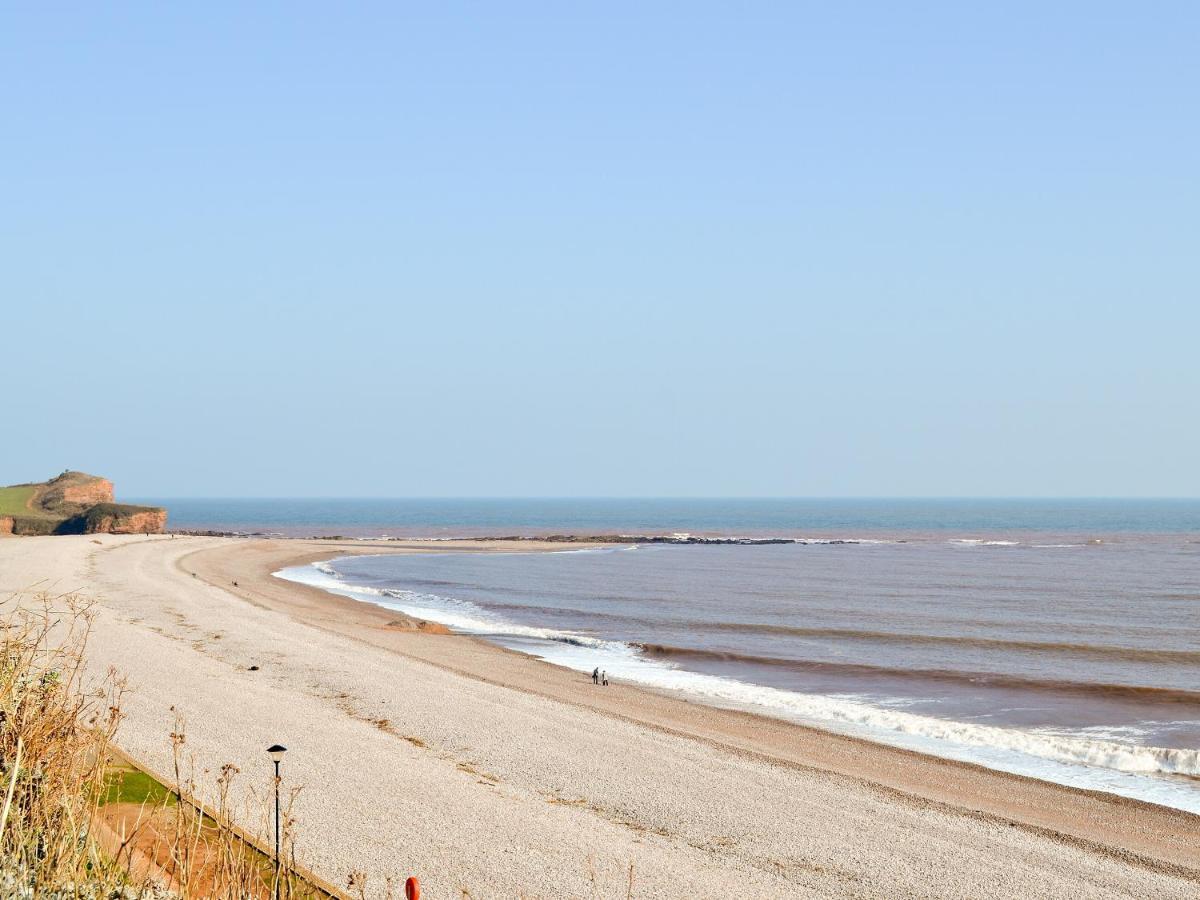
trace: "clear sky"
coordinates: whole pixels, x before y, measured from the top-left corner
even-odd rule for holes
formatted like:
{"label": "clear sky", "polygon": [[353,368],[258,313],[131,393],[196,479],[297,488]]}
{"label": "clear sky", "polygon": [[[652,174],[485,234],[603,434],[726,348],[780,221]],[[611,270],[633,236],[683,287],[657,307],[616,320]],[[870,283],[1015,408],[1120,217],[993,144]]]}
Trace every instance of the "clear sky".
{"label": "clear sky", "polygon": [[109,475],[126,496],[1200,495],[1200,4],[1170,3],[624,3],[5,4],[0,16],[0,360],[4,361],[0,483],[44,478],[68,467]]}

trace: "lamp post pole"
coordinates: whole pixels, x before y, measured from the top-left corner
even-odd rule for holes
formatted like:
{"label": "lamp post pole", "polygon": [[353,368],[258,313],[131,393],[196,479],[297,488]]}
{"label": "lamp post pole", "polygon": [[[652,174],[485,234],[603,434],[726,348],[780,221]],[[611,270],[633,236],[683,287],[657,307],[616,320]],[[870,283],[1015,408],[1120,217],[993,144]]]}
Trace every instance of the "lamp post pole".
{"label": "lamp post pole", "polygon": [[278,900],[280,892],[281,859],[280,854],[280,823],[281,819],[280,790],[281,779],[280,772],[280,764],[286,748],[278,744],[270,747],[267,751],[274,764],[275,810],[275,837],[274,858],[275,866],[273,890],[273,900]]}
{"label": "lamp post pole", "polygon": [[276,879],[278,882],[280,851],[280,760],[274,760],[275,774],[275,859]]}

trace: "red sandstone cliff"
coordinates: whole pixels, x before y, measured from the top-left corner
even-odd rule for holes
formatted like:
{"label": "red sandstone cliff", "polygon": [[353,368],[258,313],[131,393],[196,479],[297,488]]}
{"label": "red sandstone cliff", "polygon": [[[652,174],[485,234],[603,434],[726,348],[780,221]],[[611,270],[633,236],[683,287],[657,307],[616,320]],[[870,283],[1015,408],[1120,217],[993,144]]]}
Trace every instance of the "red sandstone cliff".
{"label": "red sandstone cliff", "polygon": [[[100,503],[110,503],[115,502],[113,485],[111,481],[101,478],[96,478],[89,481],[68,482],[57,488],[53,488],[44,495],[48,497],[52,493],[58,494],[60,503],[69,503],[90,506]],[[55,485],[53,480],[49,485]]]}
{"label": "red sandstone cliff", "polygon": [[152,534],[163,533],[166,525],[167,511],[161,508],[119,506],[114,504],[100,504],[87,514],[83,533],[139,534]]}

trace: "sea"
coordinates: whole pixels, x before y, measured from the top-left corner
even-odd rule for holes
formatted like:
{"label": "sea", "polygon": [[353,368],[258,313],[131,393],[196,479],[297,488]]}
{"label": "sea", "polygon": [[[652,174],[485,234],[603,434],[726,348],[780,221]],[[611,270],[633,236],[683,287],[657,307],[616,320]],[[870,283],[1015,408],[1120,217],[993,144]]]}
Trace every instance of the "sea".
{"label": "sea", "polygon": [[[1200,500],[528,500],[195,500],[144,498],[170,509],[170,528],[289,536],[338,535],[381,539],[568,534],[629,536],[628,543],[550,553],[441,553],[343,558],[277,572],[282,577],[414,615],[575,670],[603,669],[614,679],[1046,780],[1109,792],[1200,813]],[[698,538],[742,539],[745,543],[690,543]],[[639,543],[635,536],[671,537],[668,543]]]}

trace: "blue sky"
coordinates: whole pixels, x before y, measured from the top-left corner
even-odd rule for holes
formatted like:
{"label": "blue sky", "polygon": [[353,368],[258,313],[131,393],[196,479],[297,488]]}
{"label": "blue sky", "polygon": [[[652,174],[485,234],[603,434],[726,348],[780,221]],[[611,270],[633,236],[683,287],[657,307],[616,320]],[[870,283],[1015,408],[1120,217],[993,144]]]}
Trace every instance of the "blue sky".
{"label": "blue sky", "polygon": [[775,4],[210,4],[27,4],[0,12],[1,179],[0,266],[7,436],[0,442],[0,483],[41,478],[71,466],[108,475],[131,495],[1200,496],[1200,297],[1200,116],[1196,115],[1200,10],[1195,4]]}

